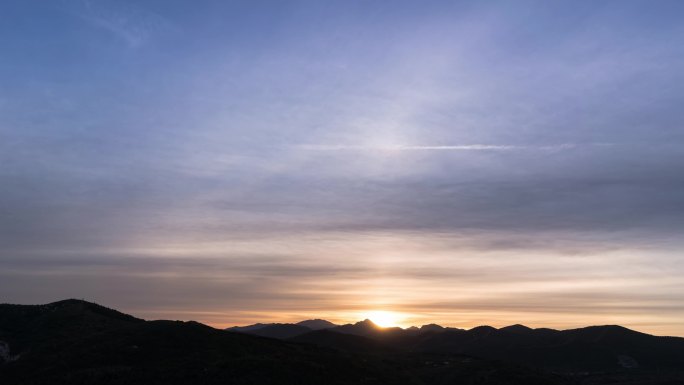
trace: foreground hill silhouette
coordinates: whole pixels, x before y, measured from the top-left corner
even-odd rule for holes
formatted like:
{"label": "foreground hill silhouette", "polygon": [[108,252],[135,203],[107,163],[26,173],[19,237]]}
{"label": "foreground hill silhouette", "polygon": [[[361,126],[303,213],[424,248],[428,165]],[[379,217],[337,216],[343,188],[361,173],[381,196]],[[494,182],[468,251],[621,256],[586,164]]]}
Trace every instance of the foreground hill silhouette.
{"label": "foreground hill silhouette", "polygon": [[[442,333],[439,328],[432,327],[425,330],[380,329],[366,322],[357,328],[348,327],[341,330],[376,329],[377,335],[364,336],[333,331],[337,326],[313,330],[303,325],[309,331],[286,340],[281,340],[219,330],[194,322],[166,321],[145,321],[95,304],[77,300],[67,300],[44,305],[0,305],[0,381],[3,385],[24,384],[285,384],[414,384],[418,385],[467,384],[587,384],[610,380],[612,384],[676,384],[683,380],[675,369],[653,373],[640,368],[588,375],[552,372],[497,360],[482,359],[467,355],[441,352],[413,351],[402,343],[429,340]],[[614,338],[597,332],[585,338],[595,339]],[[317,321],[315,325],[330,325]],[[254,331],[269,326],[258,326]]]}

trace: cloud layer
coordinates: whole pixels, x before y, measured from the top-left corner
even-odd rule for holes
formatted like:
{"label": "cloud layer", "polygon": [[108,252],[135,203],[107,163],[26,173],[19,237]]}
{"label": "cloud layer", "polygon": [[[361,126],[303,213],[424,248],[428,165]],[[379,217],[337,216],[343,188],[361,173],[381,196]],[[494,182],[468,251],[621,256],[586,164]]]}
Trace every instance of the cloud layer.
{"label": "cloud layer", "polygon": [[207,3],[72,1],[48,5],[9,0],[0,7],[0,48],[9,55],[0,64],[0,271],[3,301],[34,303],[81,296],[148,317],[192,319],[223,325],[269,320],[290,321],[313,316],[347,322],[376,309],[406,313],[406,323],[437,322],[460,327],[521,322],[536,326],[569,327],[595,323],[617,323],[656,333],[684,335],[681,240],[684,229],[684,112],[684,43],[684,30],[675,16],[683,11],[681,2],[532,2],[400,2],[390,9],[382,2]]}

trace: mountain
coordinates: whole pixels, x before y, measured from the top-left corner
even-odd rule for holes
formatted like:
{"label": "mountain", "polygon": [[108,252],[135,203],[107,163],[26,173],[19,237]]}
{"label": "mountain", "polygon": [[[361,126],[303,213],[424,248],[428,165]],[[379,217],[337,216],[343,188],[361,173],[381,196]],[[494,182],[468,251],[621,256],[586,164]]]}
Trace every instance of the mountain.
{"label": "mountain", "polygon": [[17,354],[29,347],[34,349],[43,347],[44,341],[49,340],[51,344],[68,344],[74,335],[86,336],[96,334],[106,330],[112,330],[132,325],[138,325],[146,321],[93,303],[71,299],[44,305],[22,305],[0,304],[0,339],[13,354]]}
{"label": "mountain", "polygon": [[523,325],[519,324],[514,324],[516,325],[512,325],[500,328],[499,330],[508,332],[512,333],[529,335],[530,334],[534,332],[534,330],[533,329]]}
{"label": "mountain", "polygon": [[252,330],[247,331],[246,333],[259,336],[266,337],[281,339],[285,339],[293,337],[310,332],[313,330],[305,326],[298,325],[294,324],[272,324],[264,327]]}
{"label": "mountain", "polygon": [[545,328],[535,329],[519,324],[503,327],[499,329],[485,325],[467,330],[443,327],[435,324],[431,324],[404,329],[396,327],[384,328],[367,319],[356,323],[330,327],[322,329],[326,333],[317,332],[303,325],[331,326],[330,322],[319,320],[303,321],[297,324],[273,324],[246,332],[252,334],[304,343],[358,353],[375,352],[397,352],[431,354],[461,354],[510,362],[562,372],[591,372],[640,369],[651,370],[678,370],[684,368],[684,338],[652,336],[615,325],[598,326],[562,331]]}
{"label": "mountain", "polygon": [[306,327],[312,330],[320,330],[333,328],[339,325],[333,323],[326,320],[320,319],[314,319],[310,320],[307,320],[296,323],[298,325]]}
{"label": "mountain", "polygon": [[[196,322],[166,321],[145,321],[86,301],[68,300],[45,305],[0,305],[0,344],[7,349],[5,357],[13,357],[0,363],[0,378],[3,385],[89,384],[108,385],[172,385],[176,384],[285,385],[293,384],[308,385],[328,384],[335,385],[390,385],[503,384],[569,385],[573,382],[567,377],[496,361],[491,361],[459,355],[443,354],[404,353],[368,350],[358,354],[317,346],[218,330]],[[358,346],[378,343],[358,340],[362,337],[321,330],[312,332],[333,340],[340,336],[360,341]]]}
{"label": "mountain", "polygon": [[326,320],[318,319],[300,321],[296,324],[282,323],[273,323],[269,324],[259,323],[242,327],[238,326],[225,329],[228,331],[244,333],[273,338],[286,339],[316,330],[330,329],[338,326]]}
{"label": "mountain", "polygon": [[562,331],[547,329],[532,329],[519,325],[498,329],[484,326],[464,331],[448,331],[430,336],[414,346],[414,351],[467,354],[492,359],[498,359],[555,370],[570,371],[590,371],[613,370],[639,367],[652,370],[664,370],[684,368],[684,338],[659,337],[637,332],[620,326],[598,326]]}
{"label": "mountain", "polygon": [[380,327],[368,319],[352,324],[346,324],[330,329],[335,332],[360,336],[376,338],[383,338],[408,334],[406,330],[398,327]]}
{"label": "mountain", "polygon": [[310,332],[299,336],[293,340],[354,352],[390,350],[408,352],[451,354],[459,354],[499,360],[568,373],[612,371],[639,369],[657,371],[684,370],[684,338],[659,337],[637,332],[623,327],[610,325],[560,331],[546,328],[534,329],[518,324],[498,329],[490,326],[480,326],[467,330],[444,328],[437,325],[431,325],[419,329],[381,328],[368,320],[349,324],[327,330],[340,336]]}
{"label": "mountain", "polygon": [[145,321],[123,315],[100,306],[80,301],[66,301],[42,306],[0,305],[0,327],[2,338],[17,359],[0,365],[0,377],[3,385],[22,384],[184,384],[192,383],[213,384],[225,383],[234,384],[315,384],[326,383],[343,384],[362,383],[365,377],[377,379],[370,383],[402,383],[400,376],[395,376],[383,367],[368,366],[360,360],[343,358],[337,352],[236,333],[228,333],[194,322],[164,321]]}
{"label": "mountain", "polygon": [[256,324],[244,326],[236,326],[225,329],[229,331],[240,332],[249,332],[264,328],[270,326],[274,325],[275,324],[270,324],[258,323]]}
{"label": "mountain", "polygon": [[444,331],[445,328],[439,325],[435,324],[426,324],[428,325],[423,325],[419,328],[419,332],[421,333],[432,332],[440,332]]}
{"label": "mountain", "polygon": [[189,383],[245,385],[250,384],[391,384],[442,385],[455,383],[470,384],[546,384],[550,385],[631,384],[684,384],[684,338],[657,337],[614,325],[596,326],[569,330],[533,329],[520,324],[497,329],[487,325],[465,330],[428,325],[420,328],[381,328],[369,320],[317,330],[298,324],[264,324],[249,331],[277,338],[266,338],[242,332],[231,333],[194,322],[166,321],[147,321],[92,303],[76,300],[67,300],[44,305],[0,305],[0,377],[3,385],[76,384],[185,384]]}

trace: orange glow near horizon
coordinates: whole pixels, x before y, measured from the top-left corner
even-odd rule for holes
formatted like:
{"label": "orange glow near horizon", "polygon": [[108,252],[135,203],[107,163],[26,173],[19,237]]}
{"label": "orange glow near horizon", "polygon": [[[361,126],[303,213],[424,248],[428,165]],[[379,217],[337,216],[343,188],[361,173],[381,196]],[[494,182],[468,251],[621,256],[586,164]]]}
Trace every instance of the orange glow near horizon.
{"label": "orange glow near horizon", "polygon": [[90,300],[144,319],[194,320],[217,328],[264,323],[290,323],[319,318],[338,324],[354,323],[369,318],[380,326],[411,327],[434,323],[442,326],[469,329],[483,324],[498,328],[518,323],[534,328],[570,329],[594,325],[618,324],[638,331],[659,335],[684,335],[683,310],[676,294],[684,290],[681,277],[663,268],[664,262],[679,257],[676,253],[660,250],[634,249],[552,249],[533,248],[520,250],[505,248],[493,249],[478,246],[479,234],[443,235],[377,233],[302,235],[296,238],[273,236],[256,240],[243,239],[208,244],[192,252],[191,243],[179,243],[178,253],[167,253],[169,245],[160,245],[160,249],[133,249],[128,253],[142,256],[111,259],[107,264],[78,267],[66,263],[63,271],[56,265],[26,265],[31,268],[7,278],[27,280],[50,288],[51,296],[45,299],[27,297],[16,302],[43,303],[77,296],[83,289],[75,290],[68,285],[73,280],[90,283],[84,288],[94,293]]}
{"label": "orange glow near horizon", "polygon": [[339,311],[331,310],[324,313],[307,313],[251,312],[235,319],[232,312],[191,311],[166,310],[158,312],[143,311],[142,309],[126,309],[129,313],[148,319],[178,319],[187,321],[194,320],[221,329],[236,326],[242,326],[258,323],[295,323],[303,320],[321,318],[339,325],[358,322],[368,318],[380,327],[397,327],[406,328],[434,323],[446,327],[469,329],[486,324],[498,328],[520,323],[532,328],[540,328],[544,327],[562,330],[597,325],[619,324],[634,330],[657,335],[681,335],[678,319],[666,319],[661,323],[654,323],[652,318],[646,316],[621,319],[610,314],[594,314],[589,322],[585,315],[568,313],[562,314],[531,314],[524,310],[515,312],[499,311],[476,311],[464,309],[458,312],[436,312],[424,313],[417,311],[379,310]]}
{"label": "orange glow near horizon", "polygon": [[401,323],[406,317],[400,313],[389,311],[373,311],[366,313],[362,313],[362,319],[370,319],[372,322],[381,327],[389,327],[402,326]]}

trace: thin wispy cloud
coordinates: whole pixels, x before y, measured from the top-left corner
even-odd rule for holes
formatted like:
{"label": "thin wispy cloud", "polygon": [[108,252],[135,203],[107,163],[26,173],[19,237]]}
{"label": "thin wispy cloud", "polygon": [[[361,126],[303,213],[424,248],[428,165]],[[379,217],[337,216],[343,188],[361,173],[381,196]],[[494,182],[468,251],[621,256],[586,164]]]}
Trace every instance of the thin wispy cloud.
{"label": "thin wispy cloud", "polygon": [[524,145],[501,145],[479,144],[447,145],[342,145],[320,144],[305,144],[294,147],[304,150],[319,151],[532,151],[536,150],[543,151],[553,151],[568,150],[583,147],[599,147],[614,146],[614,144],[608,143],[575,144],[571,143],[562,143],[564,144],[534,146]]}
{"label": "thin wispy cloud", "polygon": [[158,14],[145,9],[136,4],[123,1],[97,0],[71,0],[65,3],[73,13],[95,27],[104,29],[123,40],[131,47],[135,48],[143,45],[153,37],[164,32],[168,32],[172,29],[170,21]]}

